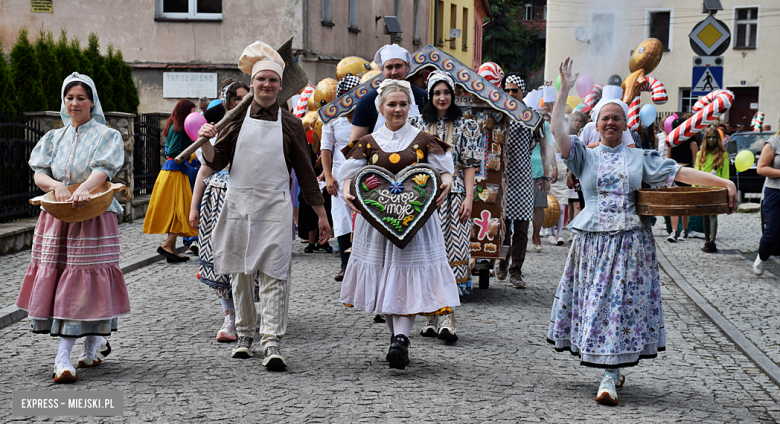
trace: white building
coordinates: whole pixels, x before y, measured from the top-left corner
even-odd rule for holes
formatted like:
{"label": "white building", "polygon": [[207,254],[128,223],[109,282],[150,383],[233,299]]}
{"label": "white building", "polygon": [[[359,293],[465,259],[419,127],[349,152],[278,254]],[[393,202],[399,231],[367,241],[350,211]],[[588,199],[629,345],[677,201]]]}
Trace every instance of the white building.
{"label": "white building", "polygon": [[[665,51],[658,68],[649,75],[664,83],[670,98],[666,105],[656,106],[659,112],[688,111],[698,98],[691,96],[693,57],[698,56],[691,47],[689,35],[696,24],[709,16],[702,12],[702,0],[648,0],[644,1],[586,0],[579,2],[547,0],[547,24],[545,81],[555,81],[560,63],[568,56],[573,57],[575,70],[592,76],[596,83],[606,84],[610,76],[615,75],[625,78],[629,73],[629,57],[638,44],[650,37],[658,38],[664,43]],[[771,124],[776,131],[780,117],[780,77],[775,74],[776,64],[780,63],[780,0],[721,0],[722,8],[714,17],[727,25],[732,35],[728,49],[724,52],[723,85],[735,93],[735,102],[725,119],[732,124],[742,123],[747,127],[756,111],[761,110],[766,114],[765,124]],[[647,92],[642,96],[643,104],[652,102]]]}

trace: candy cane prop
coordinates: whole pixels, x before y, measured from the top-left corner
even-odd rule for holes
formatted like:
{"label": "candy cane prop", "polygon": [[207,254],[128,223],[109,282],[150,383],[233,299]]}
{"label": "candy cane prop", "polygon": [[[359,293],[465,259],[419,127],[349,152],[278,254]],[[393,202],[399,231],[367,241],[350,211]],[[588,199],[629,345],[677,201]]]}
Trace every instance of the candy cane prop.
{"label": "candy cane prop", "polygon": [[587,95],[583,101],[585,106],[582,110],[583,114],[589,112],[596,104],[600,100],[602,96],[603,85],[599,84],[595,84],[591,92]]}
{"label": "candy cane prop", "polygon": [[718,90],[710,93],[698,101],[692,108],[696,113],[682,124],[670,132],[667,138],[667,144],[673,147],[675,147],[699,132],[715,121],[733,105],[734,95],[730,90]]}
{"label": "candy cane prop", "polygon": [[758,111],[753,117],[751,123],[752,128],[753,126],[753,131],[757,132],[761,132],[763,124],[764,120],[764,114],[762,111]]}
{"label": "candy cane prop", "polygon": [[296,105],[293,114],[301,119],[306,114],[308,105],[308,100],[313,94],[316,88],[316,87],[312,85],[308,85],[302,92]]}
{"label": "candy cane prop", "polygon": [[646,78],[647,82],[642,86],[640,88],[639,93],[634,99],[629,106],[628,125],[631,130],[636,130],[640,124],[639,114],[641,103],[641,92],[650,92],[652,95],[652,102],[659,105],[665,104],[668,100],[668,94],[663,84],[655,78],[647,76]]}

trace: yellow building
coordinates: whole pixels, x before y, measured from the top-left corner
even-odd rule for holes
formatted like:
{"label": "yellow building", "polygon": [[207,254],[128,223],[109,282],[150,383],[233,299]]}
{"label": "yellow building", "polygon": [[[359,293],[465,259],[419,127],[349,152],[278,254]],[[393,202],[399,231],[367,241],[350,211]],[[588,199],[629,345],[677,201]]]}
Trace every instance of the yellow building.
{"label": "yellow building", "polygon": [[[468,66],[477,69],[482,61],[482,28],[492,20],[492,15],[487,0],[431,0],[430,4],[429,37],[429,43],[439,48]],[[460,37],[456,38],[450,37],[450,29],[457,29],[461,31]],[[490,19],[483,23],[485,16]]]}

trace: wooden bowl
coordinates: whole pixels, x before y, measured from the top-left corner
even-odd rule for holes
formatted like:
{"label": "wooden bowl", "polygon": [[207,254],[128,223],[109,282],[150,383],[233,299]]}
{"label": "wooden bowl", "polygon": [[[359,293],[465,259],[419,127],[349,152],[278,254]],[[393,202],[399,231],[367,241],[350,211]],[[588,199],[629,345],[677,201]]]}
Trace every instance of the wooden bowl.
{"label": "wooden bowl", "polygon": [[693,187],[676,187],[674,188],[638,189],[636,204],[636,211],[638,215],[662,216],[697,216],[725,214],[729,212],[727,188]]}
{"label": "wooden bowl", "polygon": [[[85,221],[96,217],[107,211],[113,200],[115,192],[124,189],[125,185],[105,182],[91,190],[90,189],[91,199],[82,209],[74,208],[72,202],[60,202],[56,201],[53,191],[29,200],[30,204],[42,206],[47,213],[64,222],[72,223]],[[71,194],[82,184],[77,184],[66,187]]]}

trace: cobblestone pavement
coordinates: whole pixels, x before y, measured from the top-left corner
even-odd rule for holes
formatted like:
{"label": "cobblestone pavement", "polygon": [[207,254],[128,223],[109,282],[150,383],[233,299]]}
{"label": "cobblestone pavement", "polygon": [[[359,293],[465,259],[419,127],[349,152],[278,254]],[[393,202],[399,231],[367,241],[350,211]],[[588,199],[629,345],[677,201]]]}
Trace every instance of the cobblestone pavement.
{"label": "cobblestone pavement", "polygon": [[[143,235],[143,219],[119,225],[121,245],[120,256],[120,266],[131,264],[156,253],[156,249],[166,238],[162,235]],[[24,276],[30,263],[31,251],[28,249],[12,254],[0,256],[0,301],[0,309],[15,303]],[[177,246],[181,246],[180,239]]]}
{"label": "cobblestone pavement", "polygon": [[[420,319],[411,338],[411,365],[404,371],[390,370],[384,359],[389,337],[385,325],[372,323],[372,315],[343,307],[338,301],[340,285],[331,279],[338,269],[337,255],[302,253],[302,244],[294,243],[293,282],[288,333],[282,349],[290,367],[286,373],[268,373],[262,368],[260,354],[249,360],[229,359],[230,346],[213,340],[222,320],[219,304],[212,291],[195,280],[195,262],[171,265],[159,262],[126,275],[133,313],[120,321],[120,331],[111,338],[115,350],[100,367],[79,372],[80,381],[71,386],[55,386],[50,380],[57,339],[29,333],[27,319],[0,330],[0,356],[8,377],[0,388],[0,422],[29,419],[10,416],[11,392],[21,390],[123,390],[126,422],[154,421],[171,422],[253,421],[310,422],[565,422],[775,422],[780,420],[780,389],[762,373],[710,322],[678,287],[662,272],[663,294],[667,336],[667,352],[626,371],[627,384],[619,390],[620,404],[616,409],[593,402],[602,372],[578,366],[577,359],[566,353],[555,353],[545,341],[551,306],[568,248],[545,245],[542,254],[529,252],[524,270],[529,285],[526,290],[515,290],[505,282],[491,281],[491,288],[463,298],[463,305],[456,310],[460,340],[451,346],[419,336]],[[80,346],[74,347],[73,360],[82,352]],[[729,240],[724,220],[723,241]]]}
{"label": "cobblestone pavement", "polygon": [[702,296],[774,362],[780,365],[780,318],[775,309],[780,302],[780,276],[777,272],[778,258],[773,257],[769,266],[762,277],[756,277],[752,272],[752,262],[756,258],[761,233],[759,214],[737,213],[718,217],[719,226],[716,242],[719,249],[734,252],[714,254],[705,253],[700,250],[704,243],[703,234],[697,234],[692,238],[675,244],[665,241],[667,234],[661,219],[653,230],[660,249],[675,268]]}

